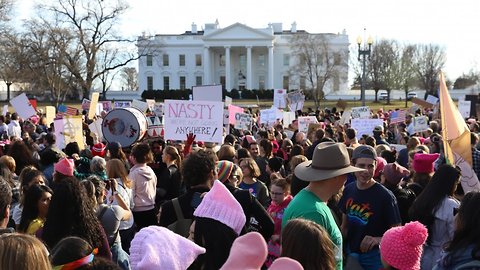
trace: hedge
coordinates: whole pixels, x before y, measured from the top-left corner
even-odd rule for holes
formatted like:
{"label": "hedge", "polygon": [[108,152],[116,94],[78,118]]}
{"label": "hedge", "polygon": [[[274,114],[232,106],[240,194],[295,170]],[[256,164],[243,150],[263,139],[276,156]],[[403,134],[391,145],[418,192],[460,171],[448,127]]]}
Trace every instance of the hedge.
{"label": "hedge", "polygon": [[[175,89],[173,90],[146,90],[142,93],[141,97],[144,99],[153,99],[157,100],[172,99],[186,100],[189,99],[189,95],[193,93],[191,89]],[[273,99],[274,93],[273,89],[256,89],[248,90],[250,89],[240,91],[236,89],[233,89],[229,92],[223,89],[223,97],[228,96],[234,99],[258,99]]]}

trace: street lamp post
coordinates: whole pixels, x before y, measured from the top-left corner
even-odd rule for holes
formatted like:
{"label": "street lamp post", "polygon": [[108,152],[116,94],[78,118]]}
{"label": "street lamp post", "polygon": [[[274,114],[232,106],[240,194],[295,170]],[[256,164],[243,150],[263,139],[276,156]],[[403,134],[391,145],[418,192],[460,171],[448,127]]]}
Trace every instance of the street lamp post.
{"label": "street lamp post", "polygon": [[11,101],[10,100],[10,87],[12,84],[12,82],[10,81],[6,81],[7,89],[7,102]]}
{"label": "street lamp post", "polygon": [[362,106],[365,106],[365,87],[366,67],[366,61],[367,57],[370,58],[372,43],[373,45],[373,40],[370,36],[367,41],[368,47],[369,48],[367,48],[364,43],[362,50],[362,39],[360,36],[357,38],[358,50],[358,61],[362,60],[362,68],[361,89],[361,96],[360,98],[362,102]]}

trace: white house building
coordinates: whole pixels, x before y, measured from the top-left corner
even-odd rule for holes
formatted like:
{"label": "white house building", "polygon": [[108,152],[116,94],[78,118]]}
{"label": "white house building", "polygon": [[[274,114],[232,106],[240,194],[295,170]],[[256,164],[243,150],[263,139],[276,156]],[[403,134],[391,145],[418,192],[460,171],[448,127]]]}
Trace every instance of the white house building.
{"label": "white house building", "polygon": [[[292,67],[299,61],[292,53],[290,38],[295,34],[302,33],[312,35],[320,35],[329,40],[331,50],[344,52],[348,58],[348,37],[345,32],[338,34],[310,34],[304,31],[296,29],[296,23],[288,30],[284,30],[281,23],[271,23],[267,28],[255,29],[240,23],[236,23],[224,28],[220,28],[218,22],[206,24],[203,30],[197,30],[196,24],[192,24],[191,30],[179,35],[170,35],[158,34],[152,37],[139,36],[137,44],[138,53],[144,55],[139,60],[139,68],[138,79],[140,91],[149,90],[184,89],[199,85],[221,84],[229,91],[233,89],[297,89],[305,86],[305,77],[292,76]],[[348,90],[348,67],[344,67],[340,75],[328,82],[324,90],[327,93],[333,91],[343,92]]]}

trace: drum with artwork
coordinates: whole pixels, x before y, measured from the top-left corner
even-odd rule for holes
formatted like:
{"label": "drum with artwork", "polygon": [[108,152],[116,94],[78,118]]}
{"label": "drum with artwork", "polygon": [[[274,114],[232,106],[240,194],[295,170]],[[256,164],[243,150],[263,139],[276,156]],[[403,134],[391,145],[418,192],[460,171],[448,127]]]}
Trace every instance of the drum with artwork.
{"label": "drum with artwork", "polygon": [[102,125],[102,130],[104,138],[109,142],[119,142],[124,147],[128,147],[143,138],[147,131],[147,120],[145,115],[137,109],[133,108],[116,108],[108,113],[103,120]]}

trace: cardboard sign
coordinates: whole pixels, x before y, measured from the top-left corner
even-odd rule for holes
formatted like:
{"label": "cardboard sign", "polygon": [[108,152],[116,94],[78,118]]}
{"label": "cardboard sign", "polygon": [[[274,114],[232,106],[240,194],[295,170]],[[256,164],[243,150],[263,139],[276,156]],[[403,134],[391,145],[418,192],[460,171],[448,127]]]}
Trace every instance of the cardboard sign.
{"label": "cardboard sign", "polygon": [[36,112],[26,95],[27,94],[23,93],[10,100],[10,103],[14,109],[18,114],[21,118],[26,119],[36,114]]}
{"label": "cardboard sign", "polygon": [[292,122],[296,119],[295,112],[291,111],[289,112],[283,112],[283,127],[287,128]]}
{"label": "cardboard sign", "polygon": [[93,118],[95,115],[97,108],[97,106],[99,98],[99,93],[97,92],[93,92],[92,95],[89,108],[88,115],[88,119],[93,119]]}
{"label": "cardboard sign", "polygon": [[132,107],[132,102],[130,101],[115,101],[114,104],[114,108],[128,108]]}
{"label": "cardboard sign", "polygon": [[207,101],[222,102],[222,85],[210,85],[206,86],[193,86],[192,88],[193,100],[196,101]]}
{"label": "cardboard sign", "polygon": [[284,89],[274,89],[274,95],[273,106],[279,109],[286,108],[286,103],[287,91]]}
{"label": "cardboard sign", "polygon": [[137,109],[143,113],[147,112],[148,106],[147,102],[145,102],[138,100],[132,100],[132,102],[131,107],[132,107]]}
{"label": "cardboard sign", "polygon": [[310,123],[318,123],[316,116],[306,116],[304,117],[298,117],[298,131],[301,132],[307,133],[308,129]]}
{"label": "cardboard sign", "polygon": [[372,136],[373,134],[373,129],[376,127],[374,126],[383,125],[383,120],[381,119],[365,119],[357,118],[351,120],[351,127],[355,129],[357,132],[356,138],[359,139],[361,138],[363,134],[369,135]]}
{"label": "cardboard sign", "polygon": [[469,118],[470,116],[471,105],[471,101],[463,101],[459,100],[458,103],[458,109],[463,118]]}
{"label": "cardboard sign", "polygon": [[233,105],[228,105],[228,107],[229,119],[228,124],[235,124],[236,121],[236,117],[235,117],[237,113],[244,113],[244,109],[240,107]]}
{"label": "cardboard sign", "polygon": [[165,100],[164,123],[165,135],[165,139],[176,140],[185,140],[188,134],[192,133],[196,135],[196,140],[200,141],[222,143],[223,139],[223,102],[201,101],[196,100],[192,101],[172,100]]}
{"label": "cardboard sign", "polygon": [[419,117],[415,117],[412,119],[413,127],[413,133],[416,133],[425,131],[429,128],[428,119],[426,116],[417,116]]}
{"label": "cardboard sign", "polygon": [[345,125],[345,124],[350,122],[350,120],[352,112],[349,110],[345,111],[344,111],[341,118],[339,122],[340,125]]}
{"label": "cardboard sign", "polygon": [[362,107],[355,107],[351,109],[351,115],[352,119],[369,119],[370,117],[370,109],[368,106],[364,106]]}
{"label": "cardboard sign", "polygon": [[45,108],[46,120],[47,126],[50,126],[51,122],[52,124],[55,117],[55,113],[56,111],[54,106],[46,106]]}
{"label": "cardboard sign", "polygon": [[412,98],[412,102],[421,106],[425,108],[432,108],[434,104],[428,102],[424,100],[416,98]]}
{"label": "cardboard sign", "polygon": [[235,128],[241,130],[249,130],[251,129],[252,121],[252,117],[250,114],[242,113],[236,113],[235,116]]}
{"label": "cardboard sign", "polygon": [[84,143],[82,128],[82,116],[67,116],[61,119],[55,119],[54,122],[55,134],[57,139],[56,144],[57,148],[63,149],[68,143],[73,142],[77,142],[81,151],[84,149]]}

